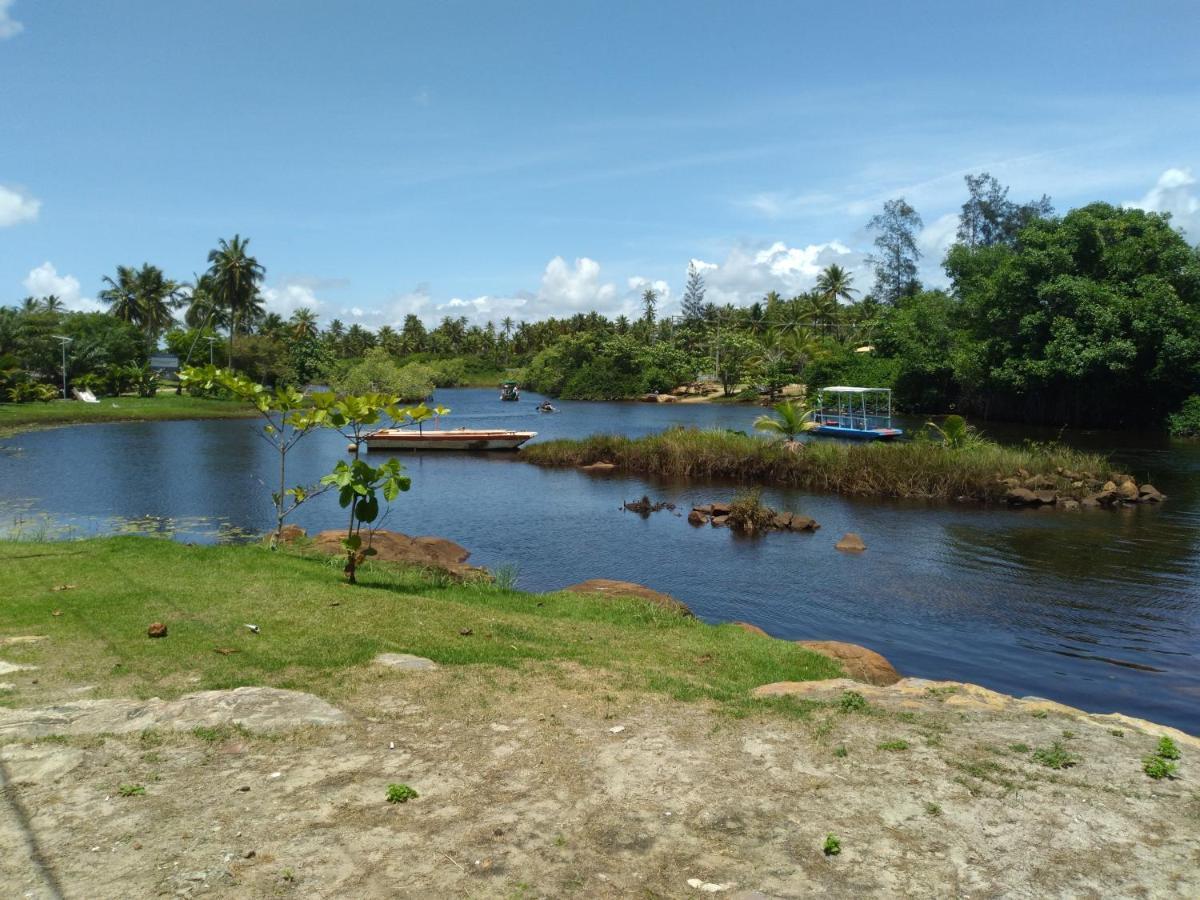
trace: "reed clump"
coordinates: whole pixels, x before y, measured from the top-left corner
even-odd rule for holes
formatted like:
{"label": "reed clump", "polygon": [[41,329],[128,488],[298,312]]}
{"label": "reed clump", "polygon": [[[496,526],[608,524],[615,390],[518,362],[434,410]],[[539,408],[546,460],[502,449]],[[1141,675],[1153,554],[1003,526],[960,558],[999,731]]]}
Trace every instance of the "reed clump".
{"label": "reed clump", "polygon": [[1003,502],[1012,480],[1039,481],[1066,496],[1083,495],[1088,489],[1072,477],[1084,472],[1088,482],[1110,471],[1109,461],[1101,455],[1081,452],[1058,444],[1030,444],[1015,448],[981,440],[959,448],[928,440],[898,443],[850,444],[815,442],[794,446],[733,431],[674,428],[658,434],[636,438],[601,434],[582,439],[559,439],[525,447],[520,458],[542,466],[579,466],[608,461],[623,471],[666,478],[728,479],[750,484],[793,487],[838,494],[892,498],[951,500],[965,497],[986,502]]}

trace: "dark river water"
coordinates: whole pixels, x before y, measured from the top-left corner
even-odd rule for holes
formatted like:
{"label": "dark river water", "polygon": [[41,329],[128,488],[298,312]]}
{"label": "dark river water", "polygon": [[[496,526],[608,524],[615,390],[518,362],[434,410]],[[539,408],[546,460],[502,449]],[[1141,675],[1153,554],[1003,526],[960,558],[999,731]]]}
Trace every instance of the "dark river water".
{"label": "dark river water", "polygon": [[[1168,503],[1122,510],[1067,513],[856,500],[777,490],[764,492],[771,505],[811,515],[823,526],[815,535],[780,533],[745,540],[725,529],[695,528],[666,511],[644,518],[621,510],[622,501],[647,494],[680,507],[731,497],[733,485],[675,484],[534,467],[509,454],[402,454],[414,486],[396,502],[385,528],[448,537],[472,550],[474,564],[514,567],[520,588],[543,592],[596,576],[633,581],[676,595],[707,621],[748,620],[780,638],[846,639],[883,652],[904,674],[972,681],[1006,692],[1047,697],[1091,710],[1127,712],[1200,734],[1200,445],[1153,435],[1066,432],[1062,439],[1077,446],[1112,452],[1121,466],[1170,495]],[[94,425],[36,432],[0,440],[0,530],[66,536],[122,531],[161,533],[206,542],[271,528],[270,493],[277,458],[245,420]],[[562,403],[559,415],[537,415],[534,394],[517,404],[499,402],[493,390],[440,390],[437,400],[453,408],[452,424],[538,430],[540,439],[602,432],[650,433],[675,423],[746,429],[761,410],[740,406]],[[316,480],[345,451],[342,437],[318,433],[307,437],[290,456],[290,482]],[[344,525],[334,496],[323,496],[300,510],[293,521],[312,531]],[[870,549],[862,555],[840,554],[832,545],[846,531],[858,531]],[[984,431],[1001,441],[1055,436],[993,425]]]}

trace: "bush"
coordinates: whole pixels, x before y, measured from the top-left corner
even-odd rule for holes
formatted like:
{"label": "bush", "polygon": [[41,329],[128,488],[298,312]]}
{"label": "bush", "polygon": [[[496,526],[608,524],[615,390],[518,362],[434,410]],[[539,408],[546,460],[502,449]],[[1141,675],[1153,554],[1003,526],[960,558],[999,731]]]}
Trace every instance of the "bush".
{"label": "bush", "polygon": [[341,374],[331,378],[331,387],[338,393],[355,395],[378,392],[398,397],[401,401],[417,401],[425,399],[433,393],[435,372],[430,366],[414,363],[400,367],[383,348],[375,348],[368,351],[362,359],[352,364]]}
{"label": "bush", "polygon": [[762,488],[753,488],[738,493],[731,503],[727,523],[731,528],[749,532],[763,530],[773,523],[775,512],[762,503]]}
{"label": "bush", "polygon": [[1200,394],[1189,396],[1181,407],[1180,411],[1168,417],[1168,427],[1172,436],[1181,437],[1191,437],[1200,436]]}

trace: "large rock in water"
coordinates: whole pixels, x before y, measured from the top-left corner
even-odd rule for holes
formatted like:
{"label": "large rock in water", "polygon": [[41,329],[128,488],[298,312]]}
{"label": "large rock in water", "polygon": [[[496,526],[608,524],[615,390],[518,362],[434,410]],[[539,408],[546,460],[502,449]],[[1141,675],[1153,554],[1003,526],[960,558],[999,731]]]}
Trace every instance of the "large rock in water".
{"label": "large rock in water", "polygon": [[[403,563],[438,570],[463,579],[487,578],[487,569],[465,565],[471,553],[453,541],[436,537],[411,537],[398,532],[378,531],[373,534],[371,546],[377,551],[374,560]],[[338,530],[322,531],[312,541],[316,549],[334,555],[342,555],[346,552],[340,543],[346,533]]]}
{"label": "large rock in water", "polygon": [[838,641],[796,641],[798,645],[836,660],[852,680],[879,686],[887,686],[899,681],[901,676],[885,657],[878,653],[862,646]]}
{"label": "large rock in water", "polygon": [[568,592],[608,597],[622,597],[640,599],[672,612],[689,617],[694,615],[685,603],[669,595],[635,583],[608,579],[592,579],[562,589]]}

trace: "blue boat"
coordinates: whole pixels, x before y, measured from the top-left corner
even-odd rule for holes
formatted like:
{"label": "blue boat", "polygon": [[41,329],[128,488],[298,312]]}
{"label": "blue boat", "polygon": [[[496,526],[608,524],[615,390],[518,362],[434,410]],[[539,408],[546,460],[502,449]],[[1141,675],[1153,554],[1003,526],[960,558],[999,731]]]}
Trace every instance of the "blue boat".
{"label": "blue boat", "polygon": [[891,389],[842,386],[831,386],[818,389],[815,404],[810,416],[810,433],[835,437],[866,440],[891,440],[903,434],[902,430],[892,426]]}

